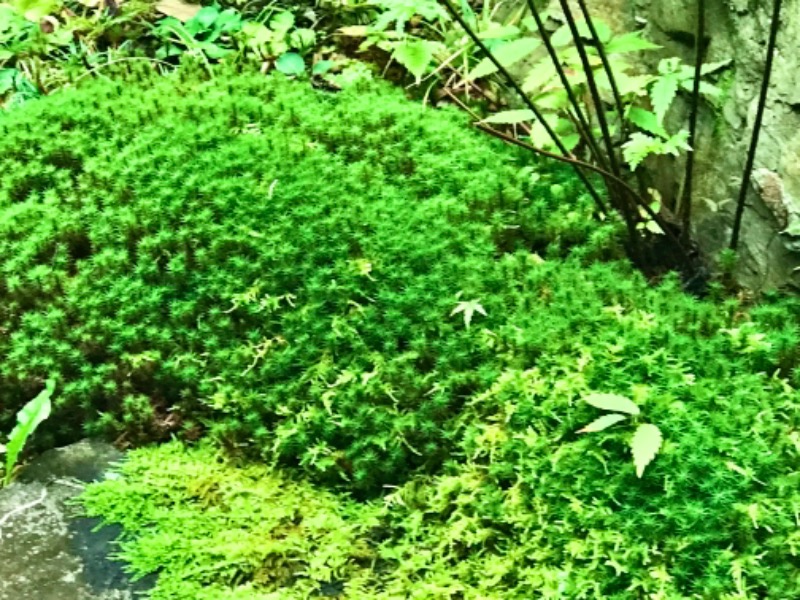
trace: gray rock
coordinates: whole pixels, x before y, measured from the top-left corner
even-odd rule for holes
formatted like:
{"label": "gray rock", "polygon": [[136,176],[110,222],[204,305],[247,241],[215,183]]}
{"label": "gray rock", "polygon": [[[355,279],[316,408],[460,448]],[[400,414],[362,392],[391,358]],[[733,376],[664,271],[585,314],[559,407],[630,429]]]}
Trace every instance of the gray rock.
{"label": "gray rock", "polygon": [[123,455],[111,446],[101,442],[86,440],[70,446],[46,452],[33,462],[12,485],[0,491],[0,600],[129,600],[152,586],[153,581],[143,580],[133,584],[126,575],[121,564],[111,559],[115,547],[112,543],[119,533],[119,529],[107,527],[94,531],[100,524],[97,520],[82,518],[69,502],[79,494],[86,483],[99,479],[112,464],[122,459]]}

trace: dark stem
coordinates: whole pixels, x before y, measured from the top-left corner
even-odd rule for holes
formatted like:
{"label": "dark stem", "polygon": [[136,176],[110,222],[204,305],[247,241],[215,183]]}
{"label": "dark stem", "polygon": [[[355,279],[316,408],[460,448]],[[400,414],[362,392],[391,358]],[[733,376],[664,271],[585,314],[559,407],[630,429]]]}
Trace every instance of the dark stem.
{"label": "dark stem", "polygon": [[588,86],[597,115],[612,172],[619,178],[620,168],[618,164],[605,113],[590,61],[573,15],[569,6],[567,0],[559,0],[577,49],[587,81]]}
{"label": "dark stem", "polygon": [[782,0],[774,0],[771,26],[766,58],[765,69],[754,126],[741,186],[737,203],[730,248],[735,251],[738,246],[745,203],[754,164],[766,103],[780,24],[780,16]]}
{"label": "dark stem", "polygon": [[668,222],[639,197],[635,190],[628,185],[624,180],[619,178],[595,165],[546,151],[538,148],[503,132],[496,130],[485,124],[478,122],[474,125],[481,130],[497,138],[518,146],[545,157],[569,164],[576,168],[585,168],[603,176],[622,188],[663,231],[674,243],[681,253],[688,265],[690,260],[689,254],[677,236],[672,231]]}
{"label": "dark stem", "polygon": [[[490,60],[510,86],[517,94],[525,105],[542,125],[560,152],[566,157],[573,157],[551,126],[544,118],[541,112],[527,95],[509,72],[494,56],[474,31],[466,22],[460,12],[455,8],[450,0],[442,0],[448,11],[464,30],[471,39]],[[596,189],[580,168],[574,166],[576,174],[599,208],[605,206]]]}
{"label": "dark stem", "polygon": [[705,17],[706,11],[705,0],[698,0],[698,9],[695,39],[695,67],[691,103],[690,123],[688,144],[691,148],[687,155],[685,170],[684,188],[679,209],[682,223],[682,239],[688,240],[690,235],[693,189],[693,179],[696,149],[697,125],[700,101],[700,89],[703,61],[703,49],[705,37]]}
{"label": "dark stem", "polygon": [[607,169],[607,164],[592,134],[591,127],[582,110],[558,56],[539,12],[535,5],[533,0],[527,0],[528,7],[536,23],[537,28],[563,87],[574,110],[582,137],[585,139],[598,163]]}
{"label": "dark stem", "polygon": [[615,78],[611,64],[605,51],[604,45],[598,35],[594,24],[590,16],[585,0],[578,0],[579,6],[586,21],[593,40],[595,43],[609,81],[620,121],[620,132],[624,131],[625,127],[625,121],[623,104]]}

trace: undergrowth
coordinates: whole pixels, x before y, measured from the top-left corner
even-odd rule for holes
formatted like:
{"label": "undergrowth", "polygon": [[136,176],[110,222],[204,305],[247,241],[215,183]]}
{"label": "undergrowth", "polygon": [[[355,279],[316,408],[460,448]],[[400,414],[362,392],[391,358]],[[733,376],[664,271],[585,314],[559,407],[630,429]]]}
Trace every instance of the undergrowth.
{"label": "undergrowth", "polygon": [[[187,68],[173,77],[119,76],[31,103],[0,118],[0,385],[4,422],[51,377],[57,378],[56,418],[44,424],[53,440],[105,432],[136,441],[208,435],[229,450],[281,465],[313,481],[376,499],[360,505],[325,495],[308,502],[305,484],[289,488],[287,505],[308,510],[310,528],[297,548],[277,551],[298,569],[286,575],[256,544],[155,546],[141,562],[151,536],[175,536],[175,525],[159,506],[194,514],[219,502],[186,536],[284,540],[280,526],[259,516],[262,505],[231,508],[251,481],[269,506],[275,475],[242,475],[173,448],[134,457],[126,484],[107,482],[96,510],[124,523],[133,536],[126,554],[140,570],[161,571],[165,587],[180,573],[186,585],[163,598],[190,598],[198,586],[226,586],[243,597],[289,598],[315,589],[354,598],[797,598],[799,488],[798,483],[798,302],[772,297],[751,308],[714,286],[705,300],[684,295],[675,276],[652,286],[620,256],[617,223],[595,223],[590,202],[563,171],[545,169],[467,129],[458,113],[416,107],[385,87],[371,85],[332,95],[274,77],[222,74],[211,80]],[[575,433],[599,414],[580,398],[599,391],[629,396],[663,435],[664,445],[640,479],[630,461],[631,428],[620,426],[587,435]],[[314,545],[334,534],[335,558]],[[207,489],[191,492],[197,481],[212,482]]]}
{"label": "undergrowth", "polygon": [[[125,434],[128,440],[157,439],[179,430],[192,437],[206,430],[232,447],[245,443],[288,464],[298,464],[318,479],[372,492],[419,467],[435,469],[452,449],[450,425],[469,395],[490,385],[500,371],[482,330],[500,323],[525,300],[520,290],[502,292],[512,264],[526,265],[532,248],[556,257],[588,235],[594,239],[582,252],[613,255],[613,226],[595,230],[584,198],[571,199],[571,182],[559,172],[534,176],[517,155],[468,131],[457,111],[429,111],[380,86],[333,95],[275,78],[222,75],[211,81],[187,68],[179,76],[95,82],[0,117],[0,328],[0,391],[8,400],[1,411],[4,422],[51,375],[59,380],[57,436],[62,442],[82,427],[86,434]],[[482,299],[490,315],[469,329],[453,311],[460,300]],[[493,260],[501,250],[514,253],[510,263]]]}

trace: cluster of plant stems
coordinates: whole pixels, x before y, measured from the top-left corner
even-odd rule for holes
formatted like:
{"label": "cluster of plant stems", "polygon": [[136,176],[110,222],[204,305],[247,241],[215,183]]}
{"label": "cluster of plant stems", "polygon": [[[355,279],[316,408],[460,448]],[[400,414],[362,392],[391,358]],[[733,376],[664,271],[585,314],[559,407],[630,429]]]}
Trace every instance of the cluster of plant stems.
{"label": "cluster of plant stems", "polygon": [[[697,0],[696,14],[694,78],[690,99],[688,147],[682,192],[672,209],[656,204],[641,182],[631,184],[634,175],[620,158],[620,141],[615,139],[606,115],[607,103],[601,96],[595,67],[591,64],[587,46],[595,49],[600,58],[602,73],[607,79],[612,91],[612,109],[619,117],[621,139],[627,134],[626,109],[617,85],[614,71],[585,0],[576,0],[581,15],[576,15],[567,0],[558,0],[579,56],[590,99],[579,98],[558,51],[551,42],[541,11],[533,0],[527,0],[527,6],[569,101],[572,121],[586,150],[585,156],[577,156],[567,148],[536,102],[492,51],[451,0],[441,0],[451,16],[464,30],[472,41],[493,64],[503,80],[546,131],[557,151],[548,151],[484,123],[476,124],[483,131],[538,154],[569,164],[595,203],[599,214],[608,215],[610,205],[625,221],[629,234],[632,257],[643,265],[652,260],[652,255],[646,255],[646,235],[650,235],[650,229],[639,226],[643,219],[651,220],[668,240],[672,251],[668,253],[667,262],[675,261],[685,275],[696,276],[700,264],[692,237],[692,198],[695,174],[698,115],[701,107],[701,83],[706,45],[706,1]],[[737,202],[730,247],[735,252],[739,242],[743,215],[763,119],[779,27],[782,0],[774,0],[770,34],[761,92]],[[599,175],[606,190],[598,189],[597,179],[589,174]],[[588,27],[588,37],[578,29],[581,21]]]}

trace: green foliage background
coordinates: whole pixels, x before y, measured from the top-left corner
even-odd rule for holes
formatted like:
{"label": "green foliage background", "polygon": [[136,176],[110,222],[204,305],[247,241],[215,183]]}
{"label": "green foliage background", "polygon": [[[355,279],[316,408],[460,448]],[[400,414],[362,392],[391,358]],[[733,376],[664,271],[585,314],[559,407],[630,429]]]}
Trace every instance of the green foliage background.
{"label": "green foliage background", "polygon": [[[75,437],[77,427],[147,440],[207,433],[228,448],[294,469],[309,479],[366,497],[390,494],[365,505],[327,495],[317,503],[293,488],[288,497],[316,523],[298,550],[276,549],[278,560],[251,542],[216,543],[211,553],[189,543],[173,553],[134,536],[124,552],[143,571],[165,569],[182,576],[184,588],[165,576],[163,598],[186,598],[210,581],[241,597],[300,597],[309,590],[336,589],[347,597],[477,598],[798,597],[798,485],[797,302],[774,297],[752,309],[714,287],[706,301],[686,296],[672,276],[652,287],[620,257],[616,223],[598,225],[568,174],[543,168],[467,129],[458,113],[421,108],[382,86],[358,87],[334,96],[274,77],[220,73],[210,81],[204,70],[187,67],[168,78],[137,74],[88,83],[0,116],[0,429],[49,376],[58,378],[57,419],[45,424],[53,441]],[[279,529],[262,532],[254,504],[237,505],[231,476],[170,446],[163,458],[143,453],[124,480],[94,488],[107,497],[92,510],[125,523],[130,533],[175,531],[166,509],[207,514],[190,535],[238,540],[243,530],[282,539]],[[663,450],[639,480],[629,459],[629,427],[583,436],[574,432],[599,415],[579,398],[594,391],[629,395],[665,436]],[[337,511],[345,510],[355,529],[339,533],[329,565],[277,580],[256,576],[297,553],[312,563]],[[147,481],[155,465],[164,465],[156,494]],[[468,327],[458,303],[480,305]],[[207,488],[186,492],[201,467]]]}

